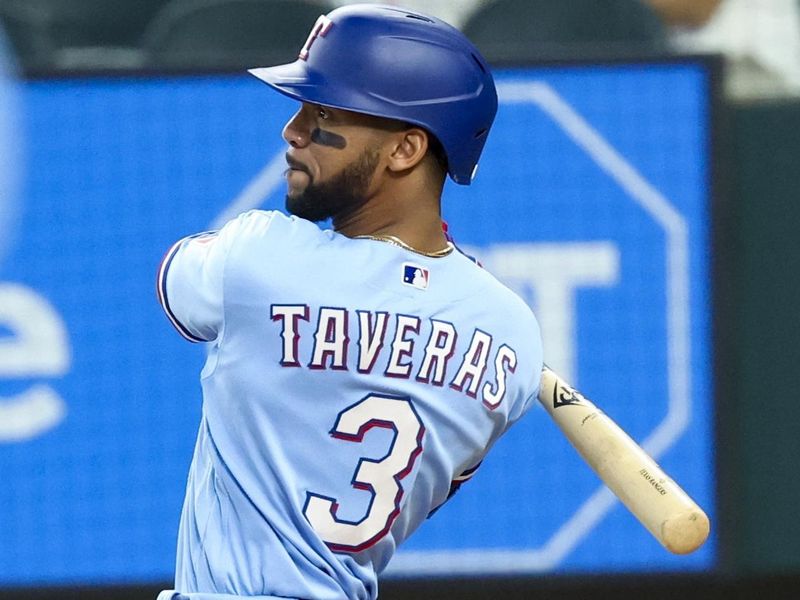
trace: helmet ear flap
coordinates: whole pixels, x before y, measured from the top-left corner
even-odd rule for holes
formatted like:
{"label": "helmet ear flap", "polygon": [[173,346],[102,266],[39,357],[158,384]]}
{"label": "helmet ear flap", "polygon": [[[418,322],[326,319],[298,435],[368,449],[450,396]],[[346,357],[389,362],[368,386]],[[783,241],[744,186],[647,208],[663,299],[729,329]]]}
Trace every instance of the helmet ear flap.
{"label": "helmet ear flap", "polygon": [[429,148],[439,163],[458,184],[470,184],[497,109],[497,95],[491,72],[477,49],[461,32],[440,20],[394,7],[360,4],[338,8],[319,18],[314,25],[296,61],[285,65],[252,69],[251,73],[281,93],[300,101],[315,103],[405,122],[423,128],[430,136]]}

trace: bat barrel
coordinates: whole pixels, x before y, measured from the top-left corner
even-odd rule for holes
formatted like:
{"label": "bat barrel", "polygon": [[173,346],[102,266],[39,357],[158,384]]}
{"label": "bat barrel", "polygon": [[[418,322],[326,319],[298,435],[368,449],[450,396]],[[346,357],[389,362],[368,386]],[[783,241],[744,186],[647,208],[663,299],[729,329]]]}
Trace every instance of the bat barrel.
{"label": "bat barrel", "polygon": [[687,554],[699,548],[707,539],[710,529],[709,519],[702,509],[676,484],[644,450],[611,419],[546,367],[543,371],[539,400],[575,448],[601,479],[632,513],[665,548],[676,554]]}
{"label": "bat barrel", "polygon": [[683,512],[668,518],[663,522],[659,539],[666,548],[676,554],[689,554],[701,546],[708,537],[710,530],[710,522],[704,511],[698,507],[689,509]]}

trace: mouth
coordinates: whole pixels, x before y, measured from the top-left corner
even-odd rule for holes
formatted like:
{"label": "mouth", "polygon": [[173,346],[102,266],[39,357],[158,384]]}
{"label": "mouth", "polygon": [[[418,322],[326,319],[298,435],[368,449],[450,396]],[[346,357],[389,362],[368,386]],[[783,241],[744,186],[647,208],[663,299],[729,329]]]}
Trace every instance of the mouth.
{"label": "mouth", "polygon": [[307,166],[302,163],[291,156],[286,152],[285,159],[288,166],[289,167],[287,171],[300,171],[310,176],[310,172]]}

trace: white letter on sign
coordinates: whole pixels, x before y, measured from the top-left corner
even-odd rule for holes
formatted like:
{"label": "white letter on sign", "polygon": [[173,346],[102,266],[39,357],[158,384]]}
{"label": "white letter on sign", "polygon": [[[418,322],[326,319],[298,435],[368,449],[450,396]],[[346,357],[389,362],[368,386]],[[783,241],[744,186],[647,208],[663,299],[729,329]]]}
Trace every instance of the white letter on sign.
{"label": "white letter on sign", "polygon": [[560,372],[567,381],[575,382],[578,378],[575,371],[576,343],[575,328],[576,306],[575,291],[582,287],[609,287],[618,283],[620,267],[619,251],[615,243],[608,241],[593,242],[514,244],[493,246],[487,258],[488,269],[523,296],[528,289],[533,292],[533,302],[546,344],[546,361]]}
{"label": "white letter on sign", "polygon": [[[0,286],[0,324],[11,330],[12,336],[0,340],[0,378],[59,377],[68,373],[71,361],[67,330],[63,321],[53,307],[42,297],[32,290],[20,285],[4,282]],[[44,383],[37,383],[21,393],[9,398],[0,398],[0,443],[24,441],[35,437],[57,426],[65,417],[66,405],[56,391]]]}

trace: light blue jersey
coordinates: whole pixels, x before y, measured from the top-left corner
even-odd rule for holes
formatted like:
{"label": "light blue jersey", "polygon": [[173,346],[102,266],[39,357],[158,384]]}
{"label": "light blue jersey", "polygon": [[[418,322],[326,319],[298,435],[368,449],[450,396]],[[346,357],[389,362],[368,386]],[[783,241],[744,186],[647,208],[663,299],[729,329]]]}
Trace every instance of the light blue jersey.
{"label": "light blue jersey", "polygon": [[251,211],[228,223],[221,231],[183,239],[169,251],[159,272],[159,297],[172,323],[188,340],[209,342],[209,356],[202,372],[203,412],[181,519],[175,584],[177,592],[289,598],[322,599],[369,599],[377,597],[377,575],[386,567],[396,549],[450,495],[452,487],[470,476],[493,444],[535,401],[542,364],[540,332],[530,309],[515,295],[459,251],[434,259],[382,241],[349,238],[277,212]]}

